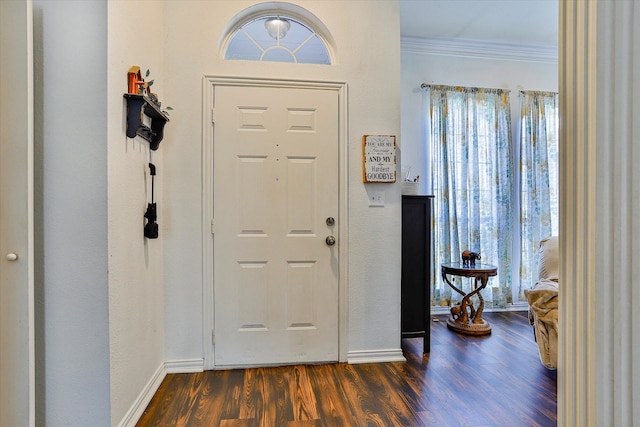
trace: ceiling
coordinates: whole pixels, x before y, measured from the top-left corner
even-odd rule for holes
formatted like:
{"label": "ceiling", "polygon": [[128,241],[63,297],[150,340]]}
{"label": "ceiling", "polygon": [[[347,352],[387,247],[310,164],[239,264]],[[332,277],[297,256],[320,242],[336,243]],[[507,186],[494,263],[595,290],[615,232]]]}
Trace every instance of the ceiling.
{"label": "ceiling", "polygon": [[464,39],[489,42],[558,48],[558,0],[400,0],[400,18],[401,36],[406,37],[421,38]]}

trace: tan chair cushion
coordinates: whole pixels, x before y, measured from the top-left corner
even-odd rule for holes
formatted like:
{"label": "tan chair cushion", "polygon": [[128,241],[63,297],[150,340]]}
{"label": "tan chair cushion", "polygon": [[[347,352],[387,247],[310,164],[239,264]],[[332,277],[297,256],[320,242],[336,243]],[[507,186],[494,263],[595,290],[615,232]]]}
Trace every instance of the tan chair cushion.
{"label": "tan chair cushion", "polygon": [[558,303],[559,267],[559,247],[558,236],[553,236],[541,241],[538,253],[538,280],[532,289],[524,291],[530,306],[529,313],[531,323],[534,327],[535,335],[539,350],[540,361],[549,369],[557,369],[557,351]]}
{"label": "tan chair cushion", "polygon": [[545,279],[558,281],[559,277],[559,251],[558,236],[553,236],[541,241],[539,250],[538,251],[538,279],[542,280]]}

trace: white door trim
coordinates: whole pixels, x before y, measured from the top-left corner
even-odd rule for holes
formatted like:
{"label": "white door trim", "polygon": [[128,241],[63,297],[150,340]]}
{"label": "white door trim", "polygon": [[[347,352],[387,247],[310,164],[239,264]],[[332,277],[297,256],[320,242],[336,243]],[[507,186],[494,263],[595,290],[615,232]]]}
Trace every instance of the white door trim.
{"label": "white door trim", "polygon": [[203,334],[204,369],[214,369],[213,330],[214,332],[213,255],[212,221],[213,215],[213,147],[211,143],[213,136],[213,121],[214,87],[218,85],[254,87],[293,88],[335,90],[338,94],[338,193],[339,214],[338,229],[338,236],[341,242],[338,248],[339,268],[338,278],[339,294],[339,361],[343,362],[347,361],[348,301],[347,283],[348,271],[348,210],[347,205],[348,183],[348,152],[347,145],[348,137],[347,114],[347,84],[342,82],[332,82],[297,80],[263,79],[216,76],[204,76],[202,83],[202,172],[202,248]]}
{"label": "white door trim", "polygon": [[[1,322],[3,340],[0,355],[4,369],[0,374],[2,385],[0,408],[0,423],[35,427],[35,328],[34,191],[34,125],[33,6],[31,0],[4,2],[0,0],[0,48],[3,53],[3,62],[0,77],[3,97],[0,101],[0,140],[3,150],[4,160],[1,165],[3,190],[2,205],[3,229],[0,245],[0,269],[3,273],[0,282],[3,287],[4,306],[0,307],[4,311]],[[7,258],[11,254],[18,258]]]}

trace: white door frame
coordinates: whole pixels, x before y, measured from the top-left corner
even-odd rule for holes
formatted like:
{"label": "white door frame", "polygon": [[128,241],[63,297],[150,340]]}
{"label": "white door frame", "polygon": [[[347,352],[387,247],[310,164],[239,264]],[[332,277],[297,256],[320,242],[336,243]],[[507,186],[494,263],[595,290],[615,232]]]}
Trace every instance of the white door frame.
{"label": "white door frame", "polygon": [[339,297],[339,362],[347,361],[347,332],[348,294],[347,290],[348,218],[347,198],[348,190],[348,152],[347,145],[348,137],[347,114],[347,83],[298,80],[264,79],[215,76],[204,76],[202,83],[203,96],[202,101],[202,169],[203,173],[202,180],[202,236],[203,270],[202,274],[203,304],[203,342],[204,370],[215,369],[213,341],[214,321],[214,304],[213,281],[214,262],[212,226],[214,196],[213,191],[213,120],[214,88],[218,85],[252,87],[289,88],[335,90],[338,94],[338,205],[339,219],[337,224],[340,241],[338,248],[339,271],[338,275]]}
{"label": "white door frame", "polygon": [[32,0],[11,1],[7,2],[0,0],[0,47],[4,55],[0,75],[3,96],[0,100],[0,143],[4,152],[0,166],[3,194],[0,204],[2,229],[0,245],[0,261],[2,296],[0,307],[2,314],[0,356],[2,363],[0,379],[0,425],[35,426],[35,340],[34,277],[35,266],[34,255],[34,175],[33,164],[34,150],[33,19]]}

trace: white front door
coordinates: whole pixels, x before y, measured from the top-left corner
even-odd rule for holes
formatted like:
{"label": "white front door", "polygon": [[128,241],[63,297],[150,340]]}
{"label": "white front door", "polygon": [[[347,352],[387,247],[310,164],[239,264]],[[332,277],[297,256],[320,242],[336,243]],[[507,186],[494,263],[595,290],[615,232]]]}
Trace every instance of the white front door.
{"label": "white front door", "polygon": [[213,179],[214,335],[215,339],[214,360],[216,367],[338,361],[338,295],[338,244],[338,93],[334,90],[276,87],[218,85],[214,87]]}
{"label": "white front door", "polygon": [[34,322],[33,305],[33,167],[33,110],[32,15],[31,2],[27,1],[0,1],[0,49],[2,56],[0,63],[0,426],[35,426]]}

